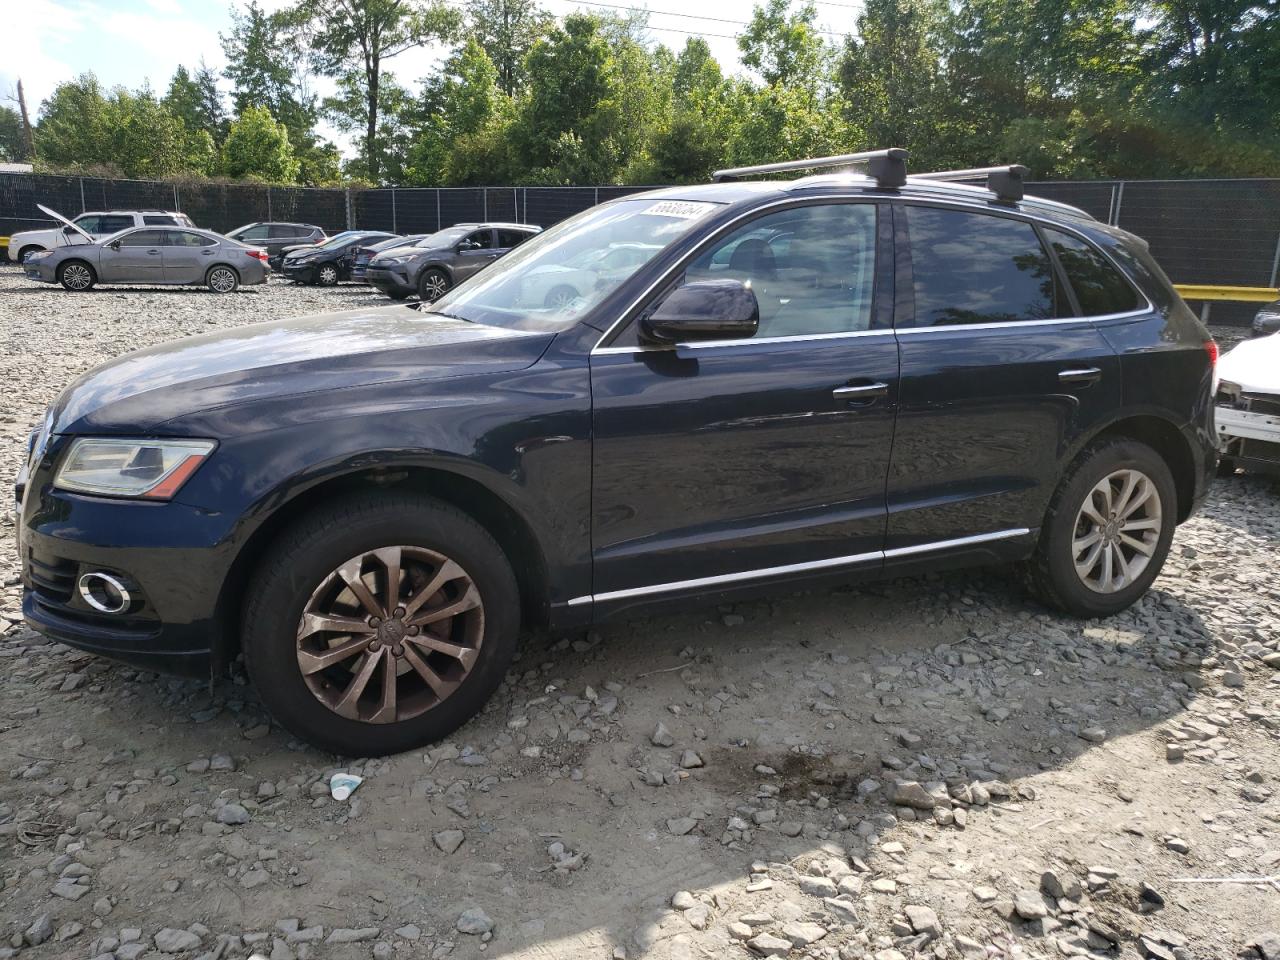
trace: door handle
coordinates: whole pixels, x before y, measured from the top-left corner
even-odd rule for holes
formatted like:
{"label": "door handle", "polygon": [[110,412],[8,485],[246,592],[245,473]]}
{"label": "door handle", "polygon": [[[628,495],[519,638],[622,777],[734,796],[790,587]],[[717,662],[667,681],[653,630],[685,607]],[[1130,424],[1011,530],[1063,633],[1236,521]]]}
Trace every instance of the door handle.
{"label": "door handle", "polygon": [[887,396],[889,391],[889,384],[881,382],[865,382],[861,383],[852,383],[835,389],[831,392],[834,398],[850,403],[859,402],[869,402]]}
{"label": "door handle", "polygon": [[211,250],[204,250],[201,252],[203,256],[211,256],[213,255],[213,251]]}
{"label": "door handle", "polygon": [[1097,367],[1065,369],[1059,372],[1058,378],[1061,383],[1068,384],[1092,384],[1101,379],[1102,373],[1101,369]]}
{"label": "door handle", "polygon": [[147,251],[148,255],[159,255],[160,251],[156,249],[151,249]]}

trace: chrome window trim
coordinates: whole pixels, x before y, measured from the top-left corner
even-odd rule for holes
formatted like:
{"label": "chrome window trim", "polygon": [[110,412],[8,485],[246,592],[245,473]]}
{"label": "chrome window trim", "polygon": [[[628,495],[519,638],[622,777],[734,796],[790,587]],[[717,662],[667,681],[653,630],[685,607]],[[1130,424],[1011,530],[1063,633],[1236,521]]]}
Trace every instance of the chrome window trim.
{"label": "chrome window trim", "polygon": [[649,585],[571,598],[566,605],[573,606],[668,593],[751,580],[765,579],[788,574],[857,565],[868,561],[889,559],[963,546],[1014,538],[1031,534],[1030,528],[1012,528],[1004,530],[880,551],[875,551],[820,560],[781,565],[738,572]]}
{"label": "chrome window trim", "polygon": [[[1074,236],[1099,253],[1130,285],[1146,305],[1124,313],[1004,323],[957,325],[946,327],[897,327],[830,335],[813,335],[826,338],[889,332],[903,333],[942,329],[960,330],[1005,328],[1069,322],[1095,322],[1133,317],[1154,311],[1155,307],[1147,295],[1105,249],[1100,247],[1073,225],[1018,207],[999,207],[993,210],[990,201],[976,197],[972,200],[913,196],[884,192],[873,192],[868,188],[856,193],[843,193],[796,195],[755,207],[722,225],[711,237],[717,237],[759,213],[781,207],[813,205],[815,200],[849,201],[874,203],[885,202],[942,207],[1022,220],[1051,228]],[[672,349],[672,347],[602,347],[644,300],[686,266],[713,239],[709,237],[695,247],[673,267],[652,283],[626,307],[595,343],[590,353],[633,353]],[[773,342],[793,338],[770,338],[713,342],[719,345]],[[697,348],[696,344],[675,344],[681,348]]]}
{"label": "chrome window trim", "polygon": [[598,347],[592,350],[592,355],[627,354],[672,351],[676,349],[687,350],[745,346],[755,344],[767,344],[831,340],[890,335],[895,332],[892,328],[875,329],[806,335],[795,335],[759,338],[750,338],[687,342],[670,345],[649,345],[618,347]]}

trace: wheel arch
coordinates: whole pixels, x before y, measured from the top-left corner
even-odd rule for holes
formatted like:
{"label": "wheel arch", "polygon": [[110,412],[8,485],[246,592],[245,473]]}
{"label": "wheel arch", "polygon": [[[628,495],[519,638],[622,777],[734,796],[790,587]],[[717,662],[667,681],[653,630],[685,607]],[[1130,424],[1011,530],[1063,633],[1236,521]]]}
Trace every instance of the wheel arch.
{"label": "wheel arch", "polygon": [[21,264],[25,256],[31,253],[46,251],[48,248],[38,243],[29,243],[18,248],[16,262]]}
{"label": "wheel arch", "polygon": [[1078,458],[1084,447],[1099,440],[1111,438],[1125,438],[1142,442],[1157,452],[1168,465],[1177,491],[1178,523],[1184,522],[1192,513],[1196,497],[1197,467],[1191,443],[1175,423],[1158,415],[1142,413],[1126,416],[1111,422],[1089,437],[1087,442],[1073,452],[1072,461]]}
{"label": "wheel arch", "polygon": [[438,466],[408,465],[360,469],[328,478],[302,490],[272,509],[240,546],[222,586],[218,602],[218,619],[224,630],[214,652],[213,671],[222,672],[239,651],[239,616],[252,570],[271,542],[309,511],[343,496],[375,490],[421,493],[450,504],[480,523],[509,558],[520,591],[522,620],[526,624],[538,626],[548,622],[549,575],[546,558],[531,524],[508,500],[478,479]]}
{"label": "wheel arch", "polygon": [[55,272],[55,277],[60,281],[63,272],[67,266],[77,263],[84,265],[91,273],[95,284],[99,279],[97,271],[97,266],[88,259],[83,256],[72,256],[63,260],[54,268]]}
{"label": "wheel arch", "polygon": [[225,261],[218,261],[209,265],[204,275],[204,280],[207,285],[211,272],[220,267],[225,267],[233,272],[236,275],[238,283],[243,280],[243,274],[232,264]]}

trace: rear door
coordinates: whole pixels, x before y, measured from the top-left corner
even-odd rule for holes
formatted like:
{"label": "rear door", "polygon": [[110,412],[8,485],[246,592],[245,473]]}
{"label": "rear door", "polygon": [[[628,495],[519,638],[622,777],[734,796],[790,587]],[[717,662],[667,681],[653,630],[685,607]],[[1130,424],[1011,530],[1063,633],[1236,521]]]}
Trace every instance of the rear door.
{"label": "rear door", "polygon": [[1074,443],[1105,421],[1121,402],[1120,360],[1065,283],[1056,253],[1038,224],[1011,213],[987,212],[903,202],[896,209],[899,249],[897,330],[901,348],[901,399],[887,492],[888,520],[886,552],[890,559],[941,547],[954,540],[1025,542],[1028,531],[1038,528]]}
{"label": "rear door", "polygon": [[898,356],[891,324],[892,275],[891,232],[877,230],[877,220],[887,227],[887,208],[872,202],[803,203],[760,215],[709,244],[667,288],[641,309],[653,309],[677,283],[716,277],[739,279],[755,291],[761,309],[760,329],[752,339],[653,347],[625,337],[592,353],[594,600],[605,607],[684,593],[740,587],[818,570],[879,570],[885,527],[885,487],[897,400]]}
{"label": "rear door", "polygon": [[104,282],[139,283],[148,284],[165,282],[163,259],[164,231],[157,229],[138,229],[123,234],[116,240],[117,245],[102,245],[99,264],[99,278]]}
{"label": "rear door", "polygon": [[176,229],[166,230],[162,257],[166,282],[184,284],[201,284],[209,267],[213,261],[219,243],[216,239],[191,231]]}

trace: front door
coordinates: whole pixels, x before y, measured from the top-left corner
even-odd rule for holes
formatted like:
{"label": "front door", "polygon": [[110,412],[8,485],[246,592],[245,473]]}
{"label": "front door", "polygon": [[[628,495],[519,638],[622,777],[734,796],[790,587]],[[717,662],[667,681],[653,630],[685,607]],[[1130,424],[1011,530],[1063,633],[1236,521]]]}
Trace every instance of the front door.
{"label": "front door", "polygon": [[122,235],[112,244],[103,246],[100,254],[99,278],[106,283],[127,283],[156,284],[165,282],[163,260],[164,231],[157,229],[138,229]]}
{"label": "front door", "polygon": [[905,204],[898,209],[899,248],[910,247],[909,261],[899,256],[897,317],[902,369],[900,407],[888,485],[889,518],[886,551],[890,556],[957,539],[992,538],[1014,541],[1040,526],[1047,502],[1065,466],[1064,458],[1082,435],[1094,431],[1122,399],[1118,356],[1091,320],[1081,315],[1080,301],[1061,275],[1058,237],[1072,237],[1009,215]]}
{"label": "front door", "polygon": [[474,274],[497,258],[499,253],[495,246],[493,229],[485,228],[474,231],[462,240],[458,246],[458,254],[453,265],[454,283],[458,283]]}
{"label": "front door", "polygon": [[592,354],[594,598],[598,606],[723,587],[729,589],[822,569],[878,570],[885,529],[884,491],[895,418],[898,375],[897,345],[881,295],[891,297],[891,284],[877,277],[877,262],[888,267],[891,236],[878,234],[876,203],[803,204],[760,216],[713,242],[687,266],[677,283],[715,277],[736,278],[753,288],[760,305],[760,327],[754,338],[659,348],[643,344],[599,348]]}
{"label": "front door", "polygon": [[190,231],[174,229],[166,231],[166,242],[162,256],[166,282],[180,284],[202,284],[209,267],[212,263],[218,243],[215,239]]}

